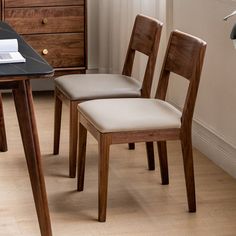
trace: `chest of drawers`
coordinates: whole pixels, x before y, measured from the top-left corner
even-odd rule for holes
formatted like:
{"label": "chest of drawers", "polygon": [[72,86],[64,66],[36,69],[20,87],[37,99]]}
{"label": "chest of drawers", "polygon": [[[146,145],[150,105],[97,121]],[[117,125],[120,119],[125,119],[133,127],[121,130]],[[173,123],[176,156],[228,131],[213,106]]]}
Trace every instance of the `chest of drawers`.
{"label": "chest of drawers", "polygon": [[87,58],[86,13],[86,0],[1,0],[1,19],[8,23],[35,49],[55,68],[56,75],[72,73],[84,73],[87,68]]}

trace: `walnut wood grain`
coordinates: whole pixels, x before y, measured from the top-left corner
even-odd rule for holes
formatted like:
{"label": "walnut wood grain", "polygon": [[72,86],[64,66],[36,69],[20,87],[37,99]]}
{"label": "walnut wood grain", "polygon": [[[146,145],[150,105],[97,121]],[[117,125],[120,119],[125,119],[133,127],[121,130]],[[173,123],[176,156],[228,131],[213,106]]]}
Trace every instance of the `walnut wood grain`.
{"label": "walnut wood grain", "polygon": [[74,178],[76,175],[76,166],[77,149],[78,131],[78,113],[77,108],[78,104],[77,101],[70,101],[70,112],[69,137],[69,154],[70,160],[69,158],[70,163],[69,164],[69,168],[70,172],[69,173],[69,177]]}
{"label": "walnut wood grain", "polygon": [[[28,35],[24,35],[24,39],[37,51],[46,59],[48,63],[52,65],[55,68],[76,67],[85,66],[85,59],[84,54],[85,56],[84,47],[84,34],[80,33],[81,34],[73,33],[66,34],[52,34]],[[45,55],[43,55],[43,50],[48,49],[48,53]]]}
{"label": "walnut wood grain", "polygon": [[98,183],[99,187],[98,192],[99,192],[98,196],[98,200],[99,212],[98,217],[100,222],[105,222],[106,220],[107,197],[108,187],[108,182],[109,158],[109,154],[111,142],[111,137],[110,135],[106,135],[100,134],[100,136],[98,140],[99,144],[99,150],[98,169]]}
{"label": "walnut wood grain", "polygon": [[80,136],[79,137],[79,144],[78,151],[80,152],[79,155],[81,158],[79,159],[78,166],[78,170],[79,176],[78,174],[77,189],[79,191],[83,191],[84,187],[84,181],[85,163],[86,149],[87,135],[87,131],[82,124],[79,125],[80,133],[79,131]]}
{"label": "walnut wood grain", "polygon": [[55,70],[54,76],[57,77],[62,75],[75,74],[85,74],[86,72],[86,67],[84,66],[80,67],[82,66],[78,67],[70,67],[58,68],[54,68]]}
{"label": "walnut wood grain", "polygon": [[6,152],[8,149],[7,144],[6,133],[5,126],[4,115],[3,111],[2,96],[0,92],[0,151],[2,152]]}
{"label": "walnut wood grain", "polygon": [[[128,49],[123,71],[123,75],[131,76],[132,72],[133,64],[136,50],[148,56],[148,61],[145,74],[142,85],[141,93],[143,97],[150,97],[151,86],[155,69],[157,53],[158,53],[159,44],[161,33],[162,27],[162,23],[155,19],[147,17],[139,14],[136,18],[131,36],[130,43]],[[73,161],[70,160],[75,160],[74,165],[70,165],[74,170],[70,169],[69,173],[75,173],[76,165],[76,157],[72,156],[77,152],[76,148],[75,150],[69,150],[70,156],[69,154],[70,164]],[[147,153],[149,154],[149,159],[150,159],[148,163],[154,163],[154,159],[153,148],[149,143],[148,147],[150,147]],[[59,138],[54,136],[54,142],[54,146],[58,146],[55,143]],[[79,136],[74,134],[77,130],[73,129],[73,136],[75,137]],[[62,88],[59,88],[60,92],[63,93]],[[82,101],[76,101],[78,105]],[[74,111],[70,111],[70,114],[74,114]],[[153,169],[153,166],[149,166],[149,169]],[[72,127],[77,127],[75,123]],[[70,147],[74,147],[74,145],[70,145]],[[70,100],[69,96],[67,100]],[[78,140],[72,141],[74,142]]]}
{"label": "walnut wood grain", "polygon": [[128,147],[130,151],[131,150],[135,150],[135,143],[129,143]]}
{"label": "walnut wood grain", "polygon": [[[170,73],[175,73],[190,81],[181,119],[181,127],[175,129],[166,127],[162,129],[145,130],[141,131],[138,130],[103,133],[94,126],[92,122],[80,113],[79,114],[79,123],[85,128],[97,139],[99,147],[99,207],[98,220],[102,222],[106,221],[107,192],[108,182],[109,150],[111,144],[117,144],[135,142],[150,142],[157,141],[159,154],[162,180],[163,185],[169,183],[166,141],[179,139],[181,142],[183,157],[184,169],[186,186],[189,212],[195,212],[196,208],[195,185],[194,176],[191,129],[193,113],[203,64],[206,47],[206,43],[202,40],[193,36],[184,33],[179,31],[173,31],[170,37],[158,85],[156,97],[160,99],[165,100]],[[79,151],[78,162],[84,161],[84,153],[80,152]],[[83,180],[82,174],[78,172],[78,181]],[[87,114],[93,121],[93,118],[91,114]],[[80,136],[84,134],[79,133]]]}
{"label": "walnut wood grain", "polygon": [[39,147],[39,143],[35,118],[32,98],[32,94],[29,80],[23,80],[18,82],[19,84],[19,88],[13,90],[14,100],[21,133],[29,174],[36,208],[37,213],[38,217],[41,234],[43,236],[52,236],[49,212],[44,180],[41,162],[41,156]]}
{"label": "walnut wood grain", "polygon": [[[136,52],[140,52],[148,56],[148,60],[144,75],[141,92],[142,92],[142,97],[146,97],[149,98],[150,96],[153,77],[155,71],[154,69],[156,64],[157,52],[159,47],[161,30],[162,30],[162,24],[156,22],[149,18],[145,16],[139,15],[136,19],[134,25],[125,61],[122,74],[124,75],[131,76],[134,62],[135,54]],[[158,23],[160,25],[157,27]]]}
{"label": "walnut wood grain", "polygon": [[168,185],[169,183],[169,172],[168,167],[167,150],[167,146],[166,141],[158,141],[157,143],[159,159],[159,163],[160,167],[161,175],[162,184],[164,185]]}
{"label": "walnut wood grain", "polygon": [[5,10],[4,5],[5,5],[4,1],[0,1],[0,15],[1,19],[4,19],[4,8]]}
{"label": "walnut wood grain", "polygon": [[148,169],[151,171],[155,170],[155,160],[154,151],[154,147],[152,142],[146,142],[146,147],[147,157],[148,165]]}
{"label": "walnut wood grain", "polygon": [[29,0],[31,1],[27,0],[5,0],[5,7],[11,8],[14,7],[27,7],[44,6],[59,6],[76,5],[84,5],[84,0]]}
{"label": "walnut wood grain", "polygon": [[59,99],[55,91],[55,103],[54,116],[54,120],[57,122],[54,122],[54,138],[55,142],[54,143],[53,154],[56,155],[59,153],[60,134],[61,130],[61,123],[62,107],[62,103],[61,99]]}
{"label": "walnut wood grain", "polygon": [[71,7],[68,6],[64,7],[48,7],[16,8],[5,8],[5,21],[11,25],[19,34],[26,34],[47,33],[51,33],[74,32],[84,32],[84,7],[80,6],[75,6]]}

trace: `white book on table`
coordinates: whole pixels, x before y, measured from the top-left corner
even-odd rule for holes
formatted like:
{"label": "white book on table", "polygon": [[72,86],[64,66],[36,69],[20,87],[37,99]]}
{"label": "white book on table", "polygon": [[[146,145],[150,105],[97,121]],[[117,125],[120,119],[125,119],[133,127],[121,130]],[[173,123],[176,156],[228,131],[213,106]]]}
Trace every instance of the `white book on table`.
{"label": "white book on table", "polygon": [[26,60],[21,54],[18,50],[18,43],[17,39],[1,39],[0,42],[0,64],[11,63],[19,63],[26,62]]}

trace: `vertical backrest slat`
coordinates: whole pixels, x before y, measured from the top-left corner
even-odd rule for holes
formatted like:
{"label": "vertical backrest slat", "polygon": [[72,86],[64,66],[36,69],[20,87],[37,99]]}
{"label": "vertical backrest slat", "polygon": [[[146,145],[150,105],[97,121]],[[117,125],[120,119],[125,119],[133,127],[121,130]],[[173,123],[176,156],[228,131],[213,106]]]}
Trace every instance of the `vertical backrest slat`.
{"label": "vertical backrest slat", "polygon": [[160,99],[165,100],[168,86],[170,73],[174,73],[179,75],[188,80],[189,80],[189,84],[184,106],[182,116],[182,126],[191,125],[191,122],[193,115],[200,79],[206,48],[206,43],[202,40],[198,38],[193,36],[176,30],[172,32],[168,45],[164,61],[160,78],[157,89],[156,98]]}
{"label": "vertical backrest slat", "polygon": [[138,51],[148,56],[148,61],[145,72],[144,77],[142,84],[142,97],[149,97],[150,95],[152,82],[155,69],[157,55],[159,47],[160,37],[161,37],[162,23],[155,19],[141,15],[137,15],[134,25],[129,45],[123,70],[123,75],[131,76],[135,57],[135,52]]}

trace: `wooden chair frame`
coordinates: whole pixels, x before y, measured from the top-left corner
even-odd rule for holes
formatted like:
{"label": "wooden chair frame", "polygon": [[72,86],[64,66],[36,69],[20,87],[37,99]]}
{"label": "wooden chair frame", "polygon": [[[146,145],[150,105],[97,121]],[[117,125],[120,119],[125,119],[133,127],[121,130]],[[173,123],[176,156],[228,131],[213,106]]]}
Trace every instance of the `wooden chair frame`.
{"label": "wooden chair frame", "polygon": [[180,128],[163,129],[140,131],[133,131],[102,133],[98,130],[79,112],[79,142],[78,165],[78,191],[83,191],[84,185],[85,160],[86,150],[86,142],[87,130],[97,139],[99,148],[99,169],[98,173],[99,179],[99,212],[98,217],[100,222],[106,221],[107,194],[108,182],[109,156],[109,151],[110,145],[134,142],[157,142],[159,155],[162,184],[169,184],[167,153],[166,140],[180,140],[182,148],[183,160],[188,202],[189,212],[196,212],[195,188],[191,134],[192,121],[194,109],[201,73],[206,47],[206,43],[199,39],[179,31],[175,31],[171,34],[159,82],[156,95],[157,99],[165,100],[166,96],[170,72],[173,72],[189,80],[189,85],[183,110],[182,115]]}
{"label": "wooden chair frame", "polygon": [[[141,15],[137,15],[134,25],[130,41],[122,74],[127,76],[131,76],[134,62],[135,54],[136,50],[148,56],[148,60],[146,69],[144,77],[142,84],[141,95],[143,97],[150,97],[152,83],[155,70],[156,61],[159,45],[162,27],[162,23],[155,19],[151,18]],[[84,102],[84,100],[72,100],[57,87],[55,89],[55,106],[54,129],[54,147],[53,151],[54,155],[59,153],[60,134],[62,107],[62,101],[69,105],[70,112],[69,145],[69,177],[74,178],[76,174],[76,162],[77,150],[78,128],[78,114],[77,107],[79,103]],[[149,155],[148,161],[150,170],[155,168],[154,160],[153,147],[152,143],[147,143],[147,150]],[[130,144],[130,149],[134,148],[134,145]]]}

